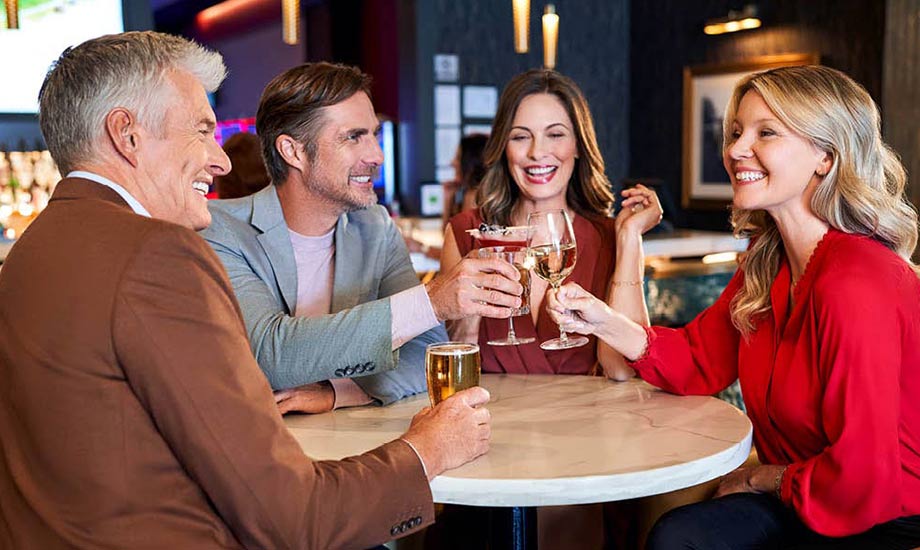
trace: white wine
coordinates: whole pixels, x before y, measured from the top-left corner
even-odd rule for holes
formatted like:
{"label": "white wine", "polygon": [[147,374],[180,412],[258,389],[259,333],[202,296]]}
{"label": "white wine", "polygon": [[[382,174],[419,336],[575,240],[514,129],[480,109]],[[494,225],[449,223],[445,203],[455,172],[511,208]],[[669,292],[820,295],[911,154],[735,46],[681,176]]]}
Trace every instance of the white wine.
{"label": "white wine", "polygon": [[551,245],[542,245],[531,248],[531,254],[535,261],[534,272],[540,277],[555,286],[567,277],[572,271],[576,263],[577,253],[575,244],[565,244],[558,247]]}
{"label": "white wine", "polygon": [[474,344],[451,342],[428,345],[426,352],[426,371],[429,396],[433,407],[459,391],[479,385],[480,379],[481,363],[479,347]]}

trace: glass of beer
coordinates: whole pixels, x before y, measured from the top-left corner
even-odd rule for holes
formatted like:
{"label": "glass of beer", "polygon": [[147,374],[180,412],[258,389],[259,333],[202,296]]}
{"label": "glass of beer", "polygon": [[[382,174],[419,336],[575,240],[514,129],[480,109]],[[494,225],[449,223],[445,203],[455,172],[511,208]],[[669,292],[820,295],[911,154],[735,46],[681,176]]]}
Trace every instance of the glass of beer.
{"label": "glass of beer", "polygon": [[429,397],[433,407],[456,392],[479,385],[481,364],[479,346],[475,344],[456,342],[439,343],[429,344],[426,349],[426,371]]}
{"label": "glass of beer", "polygon": [[499,258],[514,266],[520,273],[520,283],[524,289],[521,295],[521,307],[514,309],[508,319],[509,323],[509,329],[505,338],[489,340],[488,345],[503,346],[525,344],[535,342],[535,337],[520,337],[516,335],[513,320],[515,316],[530,314],[530,269],[533,264],[533,258],[529,255],[526,246],[492,246],[478,249],[478,257],[483,258]]}

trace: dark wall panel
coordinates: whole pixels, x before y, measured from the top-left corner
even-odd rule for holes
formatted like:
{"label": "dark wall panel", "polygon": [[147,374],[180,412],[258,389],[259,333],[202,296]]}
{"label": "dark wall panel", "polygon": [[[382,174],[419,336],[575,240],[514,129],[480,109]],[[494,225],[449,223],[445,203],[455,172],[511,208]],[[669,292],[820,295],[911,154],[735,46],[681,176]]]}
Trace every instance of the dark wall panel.
{"label": "dark wall panel", "polygon": [[305,56],[303,44],[293,46],[284,44],[282,40],[282,24],[279,20],[265,23],[249,30],[215,40],[204,42],[210,47],[220,52],[223,56],[229,72],[227,77],[218,92],[215,110],[218,119],[227,119],[251,117],[255,116],[262,91],[270,80],[282,72],[303,62]]}
{"label": "dark wall panel", "polygon": [[[779,0],[759,2],[764,26],[760,29],[709,37],[701,31],[706,20],[726,15],[730,9],[737,9],[740,3],[727,0],[656,0],[645,2],[633,2],[631,8],[630,77],[630,154],[629,175],[633,177],[651,177],[663,180],[676,205],[681,203],[682,70],[687,65],[736,61],[758,56],[786,53],[820,53],[823,64],[842,70],[864,85],[877,101],[881,102],[882,54],[884,37],[885,3],[877,0]],[[709,229],[728,229],[726,211],[698,211],[677,209],[676,220],[679,226]]]}
{"label": "dark wall panel", "polygon": [[910,194],[915,205],[920,206],[920,130],[920,55],[920,27],[916,24],[920,16],[920,0],[888,0],[884,77],[883,129],[886,141],[899,153],[912,182]]}

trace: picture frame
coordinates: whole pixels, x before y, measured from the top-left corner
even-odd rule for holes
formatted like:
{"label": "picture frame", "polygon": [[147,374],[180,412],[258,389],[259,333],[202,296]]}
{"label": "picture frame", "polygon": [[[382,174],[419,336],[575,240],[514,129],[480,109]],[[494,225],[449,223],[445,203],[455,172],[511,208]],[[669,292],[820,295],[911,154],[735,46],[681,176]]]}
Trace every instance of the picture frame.
{"label": "picture frame", "polygon": [[722,160],[722,123],[725,107],[738,80],[751,73],[777,67],[819,64],[820,56],[815,53],[795,53],[757,57],[735,62],[689,66],[684,68],[683,79],[682,203],[683,208],[698,209],[718,209],[726,207],[731,202],[732,192],[729,176],[725,172]]}

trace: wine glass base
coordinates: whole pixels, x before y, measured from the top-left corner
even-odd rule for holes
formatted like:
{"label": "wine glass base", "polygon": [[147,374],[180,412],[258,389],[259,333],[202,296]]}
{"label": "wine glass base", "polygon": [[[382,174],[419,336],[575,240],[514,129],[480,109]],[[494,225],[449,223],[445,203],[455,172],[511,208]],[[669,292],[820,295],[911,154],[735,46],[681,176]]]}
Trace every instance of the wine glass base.
{"label": "wine glass base", "polygon": [[508,337],[508,338],[497,340],[492,340],[488,341],[488,344],[494,346],[508,346],[526,344],[531,343],[536,341],[536,339],[532,337]]}
{"label": "wine glass base", "polygon": [[581,336],[569,336],[566,341],[559,338],[552,339],[541,343],[540,347],[545,350],[560,350],[578,347],[585,345],[589,342],[588,338]]}

